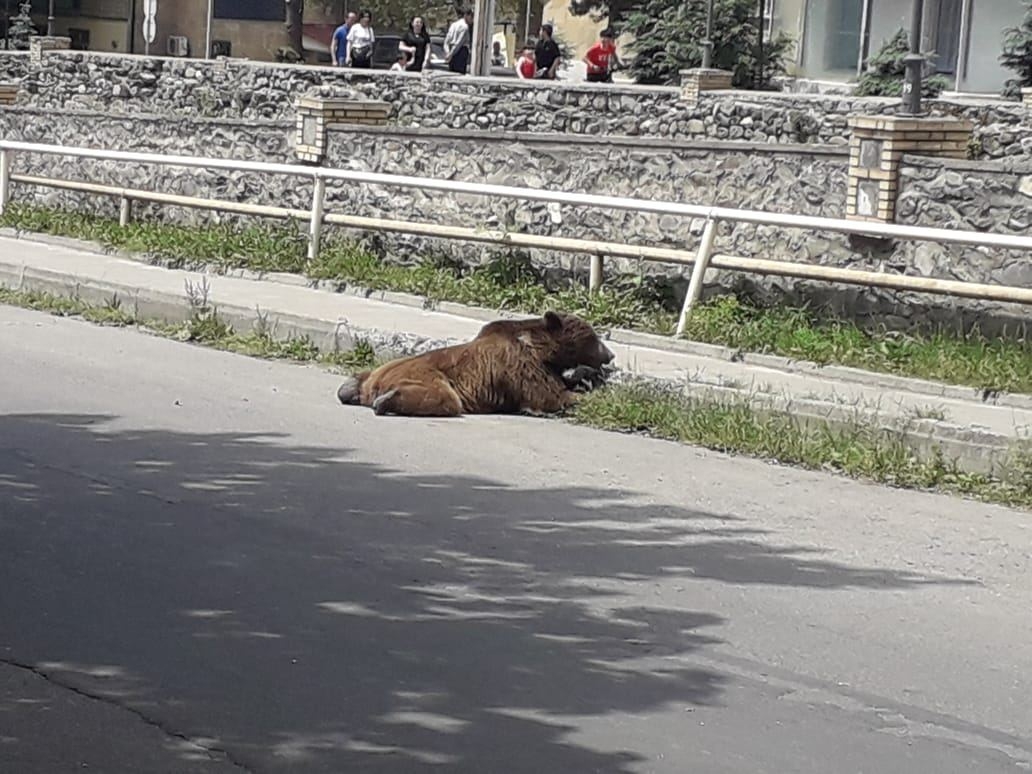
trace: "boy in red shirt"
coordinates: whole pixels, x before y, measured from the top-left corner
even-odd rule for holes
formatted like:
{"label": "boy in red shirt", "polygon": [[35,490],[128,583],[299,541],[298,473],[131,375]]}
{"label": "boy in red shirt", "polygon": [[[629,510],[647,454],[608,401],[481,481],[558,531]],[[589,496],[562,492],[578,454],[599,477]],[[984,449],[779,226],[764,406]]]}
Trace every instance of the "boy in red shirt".
{"label": "boy in red shirt", "polygon": [[586,80],[590,82],[612,82],[611,72],[613,64],[619,65],[619,61],[616,55],[615,35],[612,29],[606,28],[600,35],[600,40],[587,51],[583,59],[587,66]]}

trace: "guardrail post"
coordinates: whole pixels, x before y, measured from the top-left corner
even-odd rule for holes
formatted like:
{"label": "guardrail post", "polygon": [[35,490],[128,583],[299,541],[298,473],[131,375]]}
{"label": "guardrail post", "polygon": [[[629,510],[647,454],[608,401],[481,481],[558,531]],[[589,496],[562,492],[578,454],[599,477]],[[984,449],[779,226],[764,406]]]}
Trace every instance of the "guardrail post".
{"label": "guardrail post", "polygon": [[131,199],[123,195],[120,199],[120,205],[119,224],[123,229],[129,225],[131,219],[132,203]]}
{"label": "guardrail post", "polygon": [[685,298],[676,329],[676,336],[681,336],[685,329],[690,312],[701,296],[704,276],[710,259],[717,230],[718,221],[710,216],[707,220],[695,260],[689,286]]}
{"label": "guardrail post", "polygon": [[313,198],[311,210],[308,251],[308,259],[313,260],[318,256],[322,226],[325,191],[325,179],[318,175],[313,178]]}
{"label": "guardrail post", "polygon": [[0,150],[0,216],[4,213],[10,200],[10,180],[11,168],[13,160],[13,152],[9,150]]}
{"label": "guardrail post", "polygon": [[589,282],[589,292],[593,294],[597,293],[601,288],[603,280],[603,257],[600,253],[591,255]]}

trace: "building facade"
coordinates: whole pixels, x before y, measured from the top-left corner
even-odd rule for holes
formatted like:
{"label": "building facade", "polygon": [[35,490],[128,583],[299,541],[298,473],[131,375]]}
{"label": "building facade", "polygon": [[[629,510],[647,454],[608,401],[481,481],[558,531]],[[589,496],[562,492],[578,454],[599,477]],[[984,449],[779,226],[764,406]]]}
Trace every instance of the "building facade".
{"label": "building facade", "polygon": [[[771,5],[772,30],[784,30],[797,41],[791,74],[801,78],[843,82],[856,79],[862,70],[864,60],[875,52],[901,28],[909,31],[913,0],[767,0]],[[923,27],[923,50],[935,52],[934,63],[937,71],[953,81],[953,89],[959,92],[997,94],[1014,72],[1002,68],[999,59],[1005,28],[1019,25],[1027,9],[1025,0],[925,0]]]}
{"label": "building facade", "polygon": [[[196,57],[205,57],[208,0],[158,0],[154,41],[148,45],[144,38],[143,28],[145,0],[54,0],[54,33],[72,38],[72,48],[111,52]],[[288,45],[283,0],[215,0],[212,35],[214,53],[258,60],[273,60],[280,49]],[[309,3],[305,20],[317,25],[334,21],[343,3]],[[32,0],[33,21],[39,32],[46,30],[49,0]],[[16,13],[19,0],[0,0]]]}

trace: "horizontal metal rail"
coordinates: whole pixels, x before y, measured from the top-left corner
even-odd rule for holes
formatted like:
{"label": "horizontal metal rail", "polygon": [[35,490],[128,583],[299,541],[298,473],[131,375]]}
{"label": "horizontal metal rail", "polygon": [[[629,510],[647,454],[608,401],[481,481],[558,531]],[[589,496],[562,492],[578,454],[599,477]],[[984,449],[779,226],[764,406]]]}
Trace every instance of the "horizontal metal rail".
{"label": "horizontal metal rail", "polygon": [[[362,230],[385,231],[440,238],[518,246],[549,250],[618,257],[691,265],[695,259],[694,253],[678,249],[630,245],[614,242],[545,236],[407,221],[329,213],[324,213],[322,219],[326,223]],[[120,197],[123,201],[143,201],[272,218],[309,220],[310,211],[267,205],[257,205],[227,200],[201,198],[71,180],[16,174],[11,174],[11,182]]]}
{"label": "horizontal metal rail", "polygon": [[[865,222],[630,198],[575,193],[299,165],[106,150],[6,141],[0,141],[0,213],[10,200],[10,183],[66,189],[117,197],[122,201],[120,223],[128,222],[133,200],[257,216],[309,220],[309,258],[317,255],[323,223],[347,227],[586,254],[592,255],[591,289],[596,291],[602,280],[602,255],[694,266],[677,329],[677,336],[683,332],[689,313],[701,293],[703,274],[710,268],[891,289],[1032,305],[1032,288],[984,284],[719,254],[713,254],[714,237],[720,221],[1008,249],[1032,250],[1032,237]],[[341,181],[582,206],[705,219],[705,229],[697,252],[669,248],[537,235],[325,212],[325,182]],[[12,155],[23,152],[169,166],[288,175],[313,180],[313,201],[309,210],[171,194],[88,182],[12,173]]]}
{"label": "horizontal metal rail", "polygon": [[715,219],[726,221],[844,233],[1013,249],[1032,250],[1032,237],[903,225],[853,221],[831,218],[659,201],[636,198],[596,195],[411,176],[276,163],[108,150],[10,141],[0,141],[0,151],[7,150],[161,165],[237,171],[245,171],[439,191],[602,208]]}

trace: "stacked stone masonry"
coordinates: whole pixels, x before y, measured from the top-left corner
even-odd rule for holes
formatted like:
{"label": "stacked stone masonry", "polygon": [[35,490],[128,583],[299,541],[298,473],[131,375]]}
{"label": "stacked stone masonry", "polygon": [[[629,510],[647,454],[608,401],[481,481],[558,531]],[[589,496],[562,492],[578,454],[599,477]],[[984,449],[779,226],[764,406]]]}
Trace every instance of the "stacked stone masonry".
{"label": "stacked stone masonry", "polygon": [[[1032,161],[1025,159],[1010,159],[994,162],[934,159],[905,155],[901,163],[897,218],[909,224],[1027,236],[1032,225]],[[1028,253],[957,245],[945,247],[918,242],[901,242],[896,249],[897,260],[919,274],[966,281],[998,283],[1032,288],[1032,262]]]}
{"label": "stacked stone masonry", "polygon": [[0,53],[0,81],[9,82],[20,82],[27,74],[29,70],[29,56],[28,52],[4,51]]}
{"label": "stacked stone masonry", "polygon": [[[294,119],[296,100],[315,89],[345,90],[357,97],[391,104],[390,124],[431,129],[473,129],[786,143],[847,144],[849,115],[891,115],[899,109],[899,100],[758,92],[701,92],[694,107],[683,101],[680,88],[525,82],[510,78],[477,78],[295,66],[224,59],[214,61],[117,55],[96,52],[58,51],[45,54],[43,66],[29,68],[24,55],[0,53],[0,79],[22,75],[18,104],[55,109],[80,109],[129,114],[162,114],[231,119]],[[934,113],[970,119],[975,126],[972,153],[976,159],[1032,155],[1032,117],[1021,103],[968,103],[929,101]]]}

